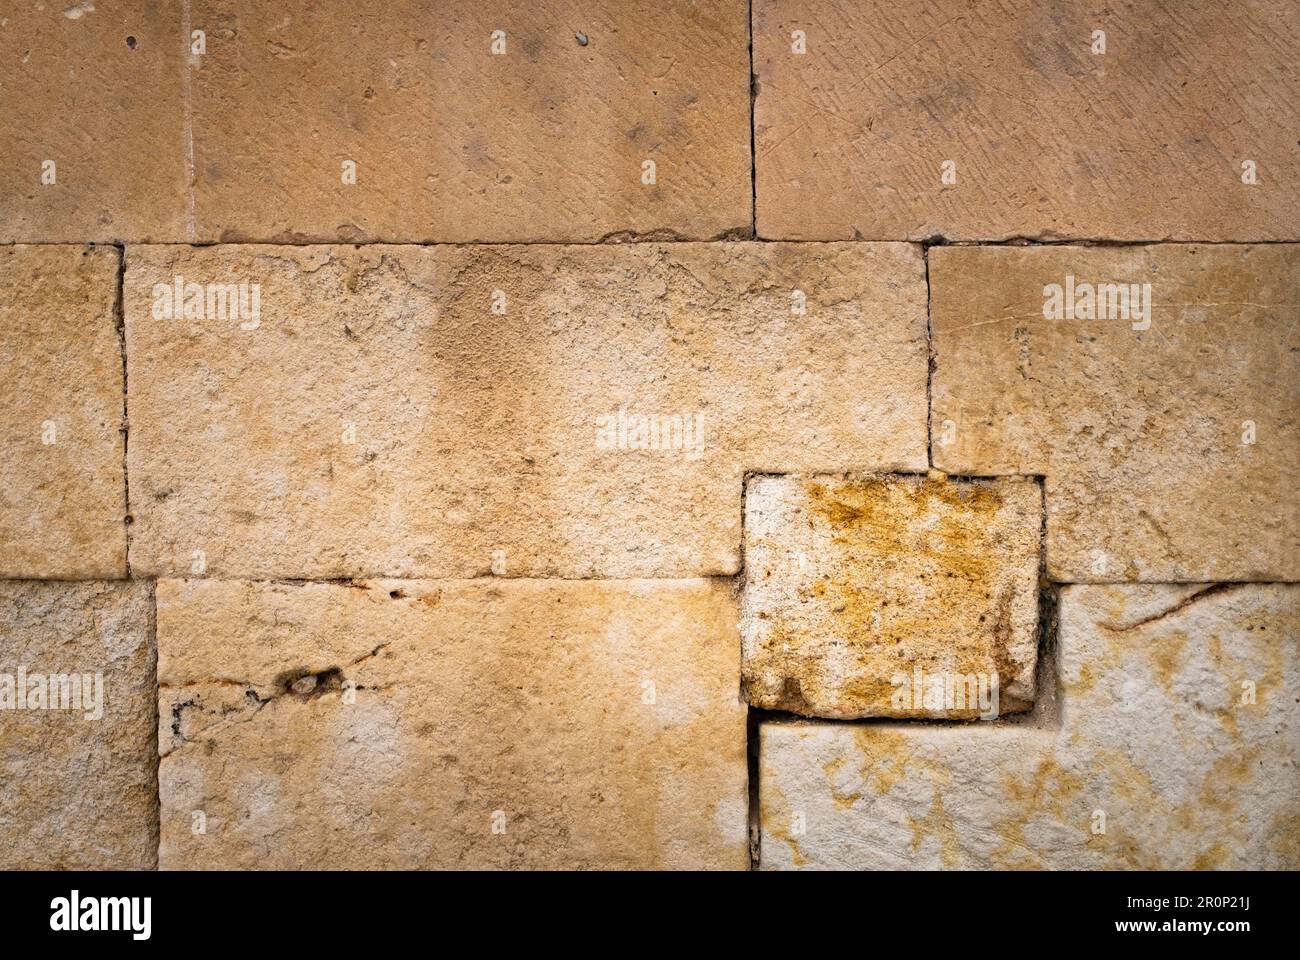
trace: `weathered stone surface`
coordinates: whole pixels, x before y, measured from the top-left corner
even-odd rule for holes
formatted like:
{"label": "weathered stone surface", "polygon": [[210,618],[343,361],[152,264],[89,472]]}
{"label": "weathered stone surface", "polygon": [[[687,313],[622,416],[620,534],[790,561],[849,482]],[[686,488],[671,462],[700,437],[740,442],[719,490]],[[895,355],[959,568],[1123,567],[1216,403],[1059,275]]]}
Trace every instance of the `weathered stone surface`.
{"label": "weathered stone surface", "polygon": [[945,726],[764,724],[761,735],[762,866],[821,868],[1294,869],[1300,865],[1300,652],[1300,585],[1231,584],[1218,586],[1072,586],[1062,589],[1059,631],[1063,713],[1059,729],[1006,724]]}
{"label": "weathered stone surface", "polygon": [[723,581],[360,581],[345,585],[162,580],[158,587],[162,834],[159,865],[166,868],[737,868],[747,865],[745,715],[736,692],[737,642],[731,587]]}
{"label": "weathered stone surface", "polygon": [[[156,865],[158,817],[152,584],[110,582],[52,583],[0,581],[0,818],[0,870],[149,869]],[[65,675],[69,684],[53,684],[51,675]],[[52,689],[60,697],[55,710]]]}
{"label": "weathered stone surface", "polygon": [[21,246],[0,247],[0,578],[114,579],[126,574],[125,485],[123,470],[123,377],[121,349],[114,310],[118,265],[118,251],[108,248]]}
{"label": "weathered stone surface", "polygon": [[[794,245],[734,243],[615,246],[129,248],[125,286],[131,417],[132,562],[137,573],[249,577],[444,576],[686,576],[734,573],[739,567],[742,471],[923,470],[926,459],[925,283],[919,251],[907,245]],[[198,284],[260,282],[259,319],[154,319],[154,284],[180,277]],[[639,449],[616,429],[619,410],[629,416],[681,418],[693,435],[671,433],[660,449]]]}
{"label": "weathered stone surface", "polygon": [[[936,248],[929,252],[934,359],[932,423],[934,465],[945,471],[964,474],[1045,473],[1047,570],[1052,579],[1075,581],[1295,580],[1300,576],[1300,399],[1293,386],[1300,381],[1300,246],[1176,246],[1122,248]],[[1115,319],[1045,319],[1056,284],[1064,300],[1070,277],[1078,284],[1149,285],[1149,315]]]}
{"label": "weathered stone surface", "polygon": [[179,4],[7,3],[0,19],[0,198],[0,242],[57,242],[185,240],[187,186],[183,72],[184,47]]}
{"label": "weathered stone surface", "polygon": [[[1291,0],[1117,7],[1081,0],[1049,3],[1021,0],[989,4],[944,0],[923,5],[876,0],[754,0],[753,9],[757,223],[759,236],[776,239],[1002,239],[1017,236],[1117,239],[1267,240],[1300,238],[1300,158],[1292,134],[1300,122],[1294,90],[1300,82],[1300,8]],[[1092,53],[1096,30],[1105,31],[1106,54]],[[1244,161],[1254,161],[1256,184],[1244,184]],[[806,54],[794,53],[792,33],[806,35]],[[954,163],[955,182],[944,182],[945,162]]]}
{"label": "weathered stone surface", "polygon": [[[925,716],[964,718],[1023,709],[1034,699],[1042,494],[1035,481],[1018,478],[970,481],[906,476],[800,476],[753,476],[747,483],[744,516],[745,580],[742,593],[743,691],[751,705],[820,717]],[[952,697],[946,689],[961,679]]]}
{"label": "weathered stone surface", "polygon": [[[207,30],[207,51],[192,70],[197,211],[200,238],[225,241],[480,241],[597,240],[610,233],[666,231],[691,240],[752,228],[747,6],[736,2],[600,2],[576,0],[545,6],[463,0],[345,5],[325,11],[308,0],[259,5],[236,0],[193,0],[193,22]],[[355,184],[343,183],[344,162],[355,162]],[[504,54],[493,55],[494,31],[504,31]],[[654,183],[643,183],[643,162],[655,163]]]}

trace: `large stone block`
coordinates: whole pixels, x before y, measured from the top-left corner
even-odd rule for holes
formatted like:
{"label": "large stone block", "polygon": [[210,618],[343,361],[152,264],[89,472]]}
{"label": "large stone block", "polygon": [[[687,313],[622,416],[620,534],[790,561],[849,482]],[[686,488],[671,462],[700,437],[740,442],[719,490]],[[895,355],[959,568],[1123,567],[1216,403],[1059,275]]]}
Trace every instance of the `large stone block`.
{"label": "large stone block", "polygon": [[[926,461],[926,290],[919,251],[907,245],[792,245],[735,243],[610,246],[129,248],[125,289],[131,420],[132,563],[140,574],[315,578],[359,576],[690,576],[734,573],[739,567],[742,471],[923,469]],[[208,318],[162,319],[178,276],[186,284],[259,284],[259,312],[253,319],[196,308]]]}
{"label": "large stone block", "polygon": [[949,725],[766,723],[760,733],[762,865],[766,869],[805,868],[1295,869],[1300,863],[1300,644],[1300,585],[1227,584],[1214,586],[1068,586],[1061,591],[1059,637],[1061,715],[1057,723]]}
{"label": "large stone block", "polygon": [[1031,479],[965,480],[903,476],[752,476],[746,488],[744,537],[746,566],[742,595],[743,689],[751,705],[811,716],[845,718],[876,716],[971,718],[1024,709],[1034,698],[1042,504],[1041,489]]}
{"label": "large stone block", "polygon": [[53,2],[6,4],[0,19],[0,198],[0,242],[186,241],[188,187],[184,65],[185,46],[180,4]]}
{"label": "large stone block", "polygon": [[1292,0],[1108,5],[1086,0],[900,3],[887,0],[755,0],[753,6],[757,228],[761,237],[776,239],[1003,239],[1015,237],[1151,240],[1268,240],[1300,238],[1300,158],[1292,134],[1300,123],[1295,90],[1300,80],[1300,9]]}
{"label": "large stone block", "polygon": [[162,837],[159,865],[166,868],[746,868],[746,718],[736,690],[738,647],[730,585],[720,581],[359,581],[342,585],[163,580],[158,587]]}
{"label": "large stone block", "polygon": [[117,582],[51,583],[0,581],[0,808],[0,870],[152,869],[156,864],[158,823],[155,664],[152,584]]}
{"label": "large stone block", "polygon": [[326,11],[309,0],[259,4],[236,0],[193,0],[193,24],[207,30],[207,51],[192,67],[194,155],[199,238],[220,241],[588,241],[623,232],[662,233],[698,240],[752,228],[747,5],[733,0],[605,3],[577,0],[543,6],[473,0],[334,5]]}
{"label": "large stone block", "polygon": [[1300,577],[1300,398],[1293,386],[1300,381],[1300,247],[1292,245],[1167,246],[1120,248],[1044,247],[942,247],[929,251],[934,364],[931,428],[935,466],[955,474],[1045,474],[1047,574],[1058,581],[1130,581],[1293,580]]}
{"label": "large stone block", "polygon": [[123,365],[115,309],[119,255],[115,249],[44,245],[0,247],[0,577],[68,579],[117,578],[126,575],[126,498],[123,451]]}

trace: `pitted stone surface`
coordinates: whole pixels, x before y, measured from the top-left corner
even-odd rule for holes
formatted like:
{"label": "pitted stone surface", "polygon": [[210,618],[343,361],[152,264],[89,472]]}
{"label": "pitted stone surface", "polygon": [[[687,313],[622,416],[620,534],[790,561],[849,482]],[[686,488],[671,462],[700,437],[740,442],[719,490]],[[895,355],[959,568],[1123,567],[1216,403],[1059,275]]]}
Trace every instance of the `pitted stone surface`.
{"label": "pitted stone surface", "polygon": [[719,581],[360,581],[343,585],[162,580],[158,587],[161,868],[745,868],[747,864],[745,714],[736,691],[737,639],[730,585]]}
{"label": "pitted stone surface", "polygon": [[[1045,474],[1047,572],[1063,581],[1193,582],[1219,580],[1294,580],[1300,577],[1300,397],[1292,386],[1300,381],[1300,246],[1280,245],[1111,247],[940,247],[929,251],[934,360],[931,430],[934,463],[951,474]],[[1144,310],[1123,315],[1121,296],[1135,285]],[[1100,289],[1105,318],[1088,306],[1088,296]]]}
{"label": "pitted stone surface", "polygon": [[625,232],[702,240],[751,229],[748,23],[745,3],[568,0],[543,6],[469,0],[344,5],[325,11],[309,0],[257,4],[236,0],[193,0],[192,21],[207,28],[207,51],[192,70],[196,203],[199,239],[227,242],[474,242],[594,241]]}
{"label": "pitted stone surface", "polygon": [[1063,713],[1058,725],[824,725],[764,723],[760,737],[763,868],[1295,869],[1300,863],[1300,709],[1300,585],[1233,584],[1214,586],[1068,586],[1060,594],[1059,666]]}
{"label": "pitted stone surface", "polygon": [[751,705],[819,717],[926,716],[961,718],[1023,709],[1034,699],[1042,498],[1038,485],[1029,479],[977,481],[909,476],[794,475],[750,477],[745,500],[745,577],[742,595],[743,689]]}
{"label": "pitted stone surface", "polygon": [[186,241],[188,192],[183,62],[185,57],[180,4],[63,2],[6,3],[0,17],[0,243]]}
{"label": "pitted stone surface", "polygon": [[126,519],[123,444],[123,366],[115,310],[118,252],[111,248],[46,245],[0,247],[0,578],[94,579],[123,577],[126,573]]}
{"label": "pitted stone surface", "polygon": [[[610,246],[450,247],[149,247],[128,249],[125,297],[132,430],[129,448],[133,568],[142,575],[317,578],[360,576],[669,576],[731,574],[739,568],[742,471],[924,469],[926,457],[926,344],[924,267],[917,249],[906,245],[786,245],[735,243]],[[160,319],[178,277],[186,284],[260,284],[258,319]]]}
{"label": "pitted stone surface", "polygon": [[[953,239],[1284,240],[1300,239],[1300,157],[1291,134],[1300,123],[1294,90],[1300,80],[1300,9],[1290,0],[1165,5],[1105,5],[1086,0],[1011,0],[992,4],[945,0],[919,5],[880,0],[756,0],[753,4],[757,225],[759,237],[788,240],[919,240],[937,236]],[[1105,33],[1105,54],[1093,53],[1097,30]]]}
{"label": "pitted stone surface", "polygon": [[116,582],[49,583],[0,581],[0,783],[0,870],[99,870],[152,869],[157,863],[157,759],[153,589],[151,584]]}

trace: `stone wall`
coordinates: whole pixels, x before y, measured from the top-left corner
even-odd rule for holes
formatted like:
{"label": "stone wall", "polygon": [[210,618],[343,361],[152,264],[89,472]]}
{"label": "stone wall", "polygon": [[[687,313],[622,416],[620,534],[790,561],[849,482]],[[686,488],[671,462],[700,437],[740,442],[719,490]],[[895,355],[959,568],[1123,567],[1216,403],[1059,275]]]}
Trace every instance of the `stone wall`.
{"label": "stone wall", "polygon": [[1287,0],[1151,2],[740,0],[518,4],[423,0],[368,4],[188,0],[20,4],[0,15],[0,842],[1,868],[783,868],[1300,868],[1300,111],[1300,8]]}

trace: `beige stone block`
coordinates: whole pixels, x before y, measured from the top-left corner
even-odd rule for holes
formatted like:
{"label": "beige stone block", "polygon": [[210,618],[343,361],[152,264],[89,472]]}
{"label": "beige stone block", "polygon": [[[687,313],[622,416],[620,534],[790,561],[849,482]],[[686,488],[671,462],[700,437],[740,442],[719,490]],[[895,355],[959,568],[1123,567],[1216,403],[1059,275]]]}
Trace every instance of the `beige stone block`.
{"label": "beige stone block", "polygon": [[345,584],[162,580],[158,587],[162,833],[161,868],[292,869],[405,868],[746,868],[746,716],[736,691],[737,641],[731,586],[723,581],[361,581]]}
{"label": "beige stone block", "polygon": [[[1293,245],[1165,246],[1114,248],[1055,247],[935,248],[928,253],[935,360],[931,430],[934,464],[953,474],[1045,474],[1048,576],[1069,581],[1293,580],[1300,576],[1300,503],[1295,478],[1300,468],[1300,399],[1293,387],[1300,379],[1300,248]],[[1102,310],[1086,306],[1099,295]]]}
{"label": "beige stone block", "polygon": [[1035,481],[1017,478],[972,481],[916,476],[785,475],[751,477],[746,487],[744,541],[746,565],[742,594],[743,690],[750,705],[812,716],[844,719],[877,716],[972,718],[1025,709],[1034,698],[1042,495]]}
{"label": "beige stone block", "polygon": [[763,724],[760,745],[763,868],[884,869],[1295,869],[1300,863],[1300,709],[1300,586],[1288,584],[1227,584],[1211,585],[1065,586],[1060,597],[1059,666],[1063,708],[1058,724],[897,725]]}
{"label": "beige stone block", "polygon": [[[153,247],[128,249],[125,288],[131,423],[132,563],[141,575],[320,578],[359,576],[682,576],[730,574],[739,570],[742,471],[923,470],[926,458],[925,284],[919,251],[907,245],[795,245],[732,243],[498,247]],[[177,277],[185,284],[251,284],[259,284],[258,317],[220,317],[215,298],[208,318],[155,319]]]}
{"label": "beige stone block", "polygon": [[123,366],[115,310],[118,252],[111,248],[18,245],[0,248],[0,577],[67,579],[118,578],[126,575],[125,488],[123,453]]}
{"label": "beige stone block", "polygon": [[[1121,6],[1089,0],[900,3],[890,0],[754,0],[753,9],[757,230],[770,239],[1005,239],[1014,237],[1146,240],[1271,240],[1300,238],[1300,159],[1292,134],[1300,123],[1295,90],[1300,80],[1300,10],[1292,0]],[[1094,54],[1095,32],[1104,31],[1105,54]]]}
{"label": "beige stone block", "polygon": [[0,208],[0,242],[185,241],[188,193],[181,4],[48,2],[6,4],[0,29]]}
{"label": "beige stone block", "polygon": [[0,820],[0,870],[152,869],[157,863],[157,759],[153,588],[151,584],[118,582],[49,583],[0,581]]}
{"label": "beige stone block", "polygon": [[[463,0],[322,6],[303,0],[264,5],[230,0],[193,0],[193,21],[207,29],[208,51],[192,68],[198,235],[214,241],[592,241],[629,231],[701,240],[752,229],[747,5],[729,0],[607,3],[578,0],[543,6]],[[355,165],[355,184],[343,180],[347,161]],[[653,182],[643,182],[646,161],[654,163]]]}

